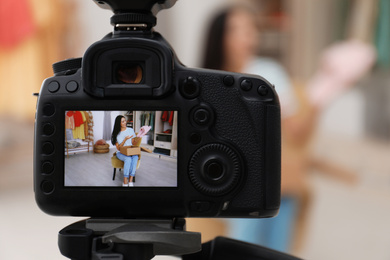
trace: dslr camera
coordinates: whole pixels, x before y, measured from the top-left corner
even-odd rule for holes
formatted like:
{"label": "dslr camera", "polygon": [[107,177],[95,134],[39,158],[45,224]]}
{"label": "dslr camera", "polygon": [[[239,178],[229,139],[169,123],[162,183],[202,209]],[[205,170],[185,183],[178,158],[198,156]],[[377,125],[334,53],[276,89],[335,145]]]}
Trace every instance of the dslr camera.
{"label": "dslr camera", "polygon": [[[173,49],[163,37],[153,29],[158,11],[172,6],[176,0],[100,0],[96,2],[99,6],[111,9],[114,13],[111,19],[114,31],[88,48],[82,58],[61,61],[53,65],[54,76],[45,80],[38,95],[35,128],[34,155],[34,187],[37,204],[44,212],[54,215],[89,216],[96,218],[146,218],[150,219],[180,217],[242,217],[249,218],[270,217],[277,214],[280,202],[280,141],[280,107],[278,97],[273,86],[264,77],[212,70],[186,68],[178,59]],[[129,155],[111,143],[115,121],[118,115],[126,119],[126,127],[138,134],[144,125],[151,129],[141,139],[140,147],[128,147]],[[138,155],[133,184],[122,186],[124,180],[128,175],[125,163],[116,156],[120,153],[133,159]]]}

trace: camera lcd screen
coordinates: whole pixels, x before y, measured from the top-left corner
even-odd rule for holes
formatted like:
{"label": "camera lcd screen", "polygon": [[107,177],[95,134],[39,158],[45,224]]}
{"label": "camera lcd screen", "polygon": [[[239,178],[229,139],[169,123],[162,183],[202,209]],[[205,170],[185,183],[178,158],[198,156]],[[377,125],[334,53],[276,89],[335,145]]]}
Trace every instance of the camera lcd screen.
{"label": "camera lcd screen", "polygon": [[178,111],[65,111],[64,183],[64,187],[123,187],[123,184],[132,182],[131,187],[177,187],[177,139]]}

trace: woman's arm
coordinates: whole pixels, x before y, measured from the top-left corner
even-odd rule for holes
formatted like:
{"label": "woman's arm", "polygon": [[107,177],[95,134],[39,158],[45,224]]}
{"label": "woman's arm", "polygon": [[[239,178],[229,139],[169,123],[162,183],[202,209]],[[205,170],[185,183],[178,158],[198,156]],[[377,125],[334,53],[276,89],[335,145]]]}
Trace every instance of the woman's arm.
{"label": "woman's arm", "polygon": [[121,147],[123,147],[127,140],[133,137],[133,135],[131,136],[126,136],[122,142],[120,143],[117,142],[116,145],[117,150],[120,150]]}

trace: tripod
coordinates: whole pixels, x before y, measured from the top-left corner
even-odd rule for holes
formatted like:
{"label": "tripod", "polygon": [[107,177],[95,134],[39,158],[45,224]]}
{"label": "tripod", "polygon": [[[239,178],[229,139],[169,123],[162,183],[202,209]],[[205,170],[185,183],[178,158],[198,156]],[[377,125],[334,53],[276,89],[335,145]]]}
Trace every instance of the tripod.
{"label": "tripod", "polygon": [[253,259],[266,260],[270,259],[291,260],[299,260],[297,258],[266,248],[222,237],[218,237],[212,241],[201,245],[201,237],[200,233],[190,232],[185,231],[185,219],[180,219],[157,220],[139,220],[135,219],[131,220],[117,219],[89,219],[74,223],[66,227],[59,232],[59,238],[58,242],[61,253],[65,256],[73,260],[149,260],[158,255],[183,255],[182,260],[220,260]]}

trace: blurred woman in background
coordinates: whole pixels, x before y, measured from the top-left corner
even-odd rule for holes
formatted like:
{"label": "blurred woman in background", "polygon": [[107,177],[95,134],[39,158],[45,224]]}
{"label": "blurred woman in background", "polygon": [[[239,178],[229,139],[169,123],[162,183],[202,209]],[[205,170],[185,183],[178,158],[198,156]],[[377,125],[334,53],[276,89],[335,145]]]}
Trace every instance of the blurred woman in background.
{"label": "blurred woman in background", "polygon": [[[220,13],[213,21],[209,31],[204,62],[203,67],[213,69],[222,70],[240,73],[247,73],[260,75],[276,86],[283,108],[288,104],[289,108],[281,110],[285,119],[287,110],[290,114],[294,113],[296,106],[289,77],[283,67],[278,63],[272,59],[256,56],[259,41],[259,32],[255,13],[248,8],[240,6],[235,6]],[[284,189],[281,209],[278,217],[271,219],[237,219],[229,221],[229,236],[241,240],[284,251],[288,250],[292,229],[293,223],[295,219],[298,201],[296,195],[292,192],[285,193],[286,188],[293,189],[285,186]],[[314,120],[312,116],[308,123]]]}
{"label": "blurred woman in background", "polygon": [[[281,251],[288,252],[291,248],[293,240],[297,238],[297,233],[292,234],[297,226],[298,215],[302,212],[303,205],[307,205],[309,190],[305,177],[309,170],[315,163],[309,155],[309,145],[319,114],[325,105],[338,94],[349,87],[371,67],[375,56],[370,48],[363,44],[354,41],[330,47],[323,55],[322,62],[304,92],[298,95],[293,87],[288,75],[282,66],[277,62],[269,58],[256,56],[260,38],[256,14],[252,9],[245,6],[233,6],[220,13],[212,22],[208,32],[203,67],[213,69],[242,73],[256,74],[262,76],[274,85],[279,96],[281,105],[282,121],[282,181],[281,185],[282,197],[279,215],[271,219],[239,219],[229,220],[229,237],[261,245]],[[350,180],[353,179],[348,173],[340,177]],[[362,63],[358,66],[354,66],[356,59]]]}

